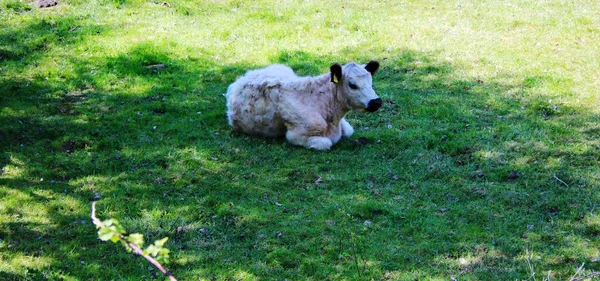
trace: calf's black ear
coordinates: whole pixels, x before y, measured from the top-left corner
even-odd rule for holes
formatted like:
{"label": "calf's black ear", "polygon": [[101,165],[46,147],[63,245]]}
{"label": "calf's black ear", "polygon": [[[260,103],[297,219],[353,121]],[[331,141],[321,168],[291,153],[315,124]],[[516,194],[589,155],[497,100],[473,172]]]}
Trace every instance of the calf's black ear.
{"label": "calf's black ear", "polygon": [[330,69],[331,73],[331,82],[338,84],[342,79],[342,68],[339,64],[335,63],[336,64],[331,65]]}
{"label": "calf's black ear", "polygon": [[372,74],[370,75],[374,75],[377,70],[378,70],[379,66],[379,62],[375,61],[370,61],[365,67],[366,70]]}

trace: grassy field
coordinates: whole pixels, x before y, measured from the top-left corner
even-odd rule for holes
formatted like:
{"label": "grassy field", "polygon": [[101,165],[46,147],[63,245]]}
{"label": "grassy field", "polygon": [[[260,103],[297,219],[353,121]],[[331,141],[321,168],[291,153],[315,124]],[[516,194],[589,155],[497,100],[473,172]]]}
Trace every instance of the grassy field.
{"label": "grassy field", "polygon": [[[179,280],[453,280],[568,280],[584,262],[580,276],[600,269],[600,165],[600,6],[593,0],[567,1],[193,1],[65,0],[48,9],[30,8],[26,1],[2,0],[0,7],[0,280],[140,280],[163,279],[147,262],[126,252],[120,245],[100,241],[89,217],[90,203],[96,200],[99,218],[118,218],[128,231],[143,233],[148,242],[167,236],[172,259],[167,266]],[[382,66],[374,79],[374,88],[384,100],[384,106],[374,114],[350,113],[347,118],[357,132],[323,153],[289,145],[282,139],[266,139],[232,133],[226,121],[224,94],[229,83],[249,69],[282,62],[304,76],[325,73],[333,62],[380,60]]]}

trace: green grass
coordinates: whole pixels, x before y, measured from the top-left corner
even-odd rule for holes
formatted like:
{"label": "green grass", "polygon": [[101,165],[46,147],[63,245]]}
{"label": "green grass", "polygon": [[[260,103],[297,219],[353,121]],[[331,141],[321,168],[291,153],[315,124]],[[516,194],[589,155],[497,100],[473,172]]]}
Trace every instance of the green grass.
{"label": "green grass", "polygon": [[[172,262],[166,266],[181,280],[451,280],[568,280],[584,262],[584,273],[600,269],[594,259],[600,256],[600,165],[600,104],[598,97],[600,82],[600,8],[595,1],[390,1],[370,4],[365,1],[172,1],[62,1],[56,8],[32,9],[25,1],[7,0],[0,3],[0,280],[148,280],[163,277],[114,243],[101,243],[89,218],[90,202],[99,198],[97,216],[118,219],[128,231],[143,233],[148,241],[168,236]],[[382,66],[374,80],[374,88],[385,101],[382,108],[374,114],[350,113],[347,118],[357,131],[325,153],[292,146],[280,139],[267,139],[232,133],[226,121],[224,94],[228,85],[247,70],[273,63],[285,63],[304,76],[325,73],[332,62],[380,60]],[[147,68],[162,63],[165,69]]]}

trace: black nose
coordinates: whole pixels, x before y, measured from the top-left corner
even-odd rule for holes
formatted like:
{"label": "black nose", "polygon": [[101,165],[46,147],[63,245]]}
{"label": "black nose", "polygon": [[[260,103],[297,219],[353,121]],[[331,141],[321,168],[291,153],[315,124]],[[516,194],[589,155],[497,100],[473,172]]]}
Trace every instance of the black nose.
{"label": "black nose", "polygon": [[366,111],[371,112],[377,111],[380,108],[382,104],[382,100],[379,98],[375,99],[370,100],[366,109]]}

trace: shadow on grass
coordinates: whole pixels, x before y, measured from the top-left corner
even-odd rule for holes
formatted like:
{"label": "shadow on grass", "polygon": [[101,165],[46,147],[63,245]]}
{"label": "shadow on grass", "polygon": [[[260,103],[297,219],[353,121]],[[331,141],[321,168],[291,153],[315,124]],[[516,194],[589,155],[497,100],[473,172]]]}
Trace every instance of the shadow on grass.
{"label": "shadow on grass", "polygon": [[[359,63],[378,58],[383,64],[373,84],[386,103],[378,113],[366,115],[352,113],[347,117],[356,129],[356,136],[342,141],[330,152],[318,153],[287,145],[284,141],[231,134],[226,122],[223,94],[231,81],[255,65],[225,65],[204,56],[181,60],[151,42],[142,43],[115,57],[68,58],[74,70],[68,83],[62,83],[61,73],[49,73],[49,80],[20,78],[20,73],[33,66],[18,61],[34,61],[48,50],[46,45],[20,38],[22,34],[41,32],[32,38],[70,34],[71,28],[41,22],[2,33],[2,58],[13,63],[1,76],[0,91],[11,93],[3,98],[0,130],[1,192],[12,199],[4,205],[0,253],[13,264],[19,256],[46,257],[52,261],[39,268],[22,265],[18,274],[3,273],[8,280],[26,278],[28,273],[88,279],[103,273],[106,278],[153,276],[140,261],[131,260],[121,248],[98,241],[88,217],[90,200],[100,199],[98,216],[119,218],[128,230],[142,233],[150,240],[169,235],[174,258],[171,269],[179,278],[284,278],[310,280],[341,279],[422,279],[453,276],[481,279],[525,279],[530,273],[523,255],[527,248],[543,258],[531,261],[541,272],[551,270],[562,278],[598,249],[584,245],[598,235],[598,226],[591,221],[597,200],[598,117],[581,109],[549,102],[550,97],[529,96],[531,84],[546,78],[526,77],[510,84],[456,76],[453,64],[436,59],[436,55],[406,50],[390,50],[375,57],[355,58]],[[272,58],[273,63],[286,63],[302,74],[316,74],[327,69],[332,59],[300,51],[283,51]],[[77,25],[82,33],[47,40],[73,43],[98,28]],[[32,215],[23,205],[40,213]]]}

